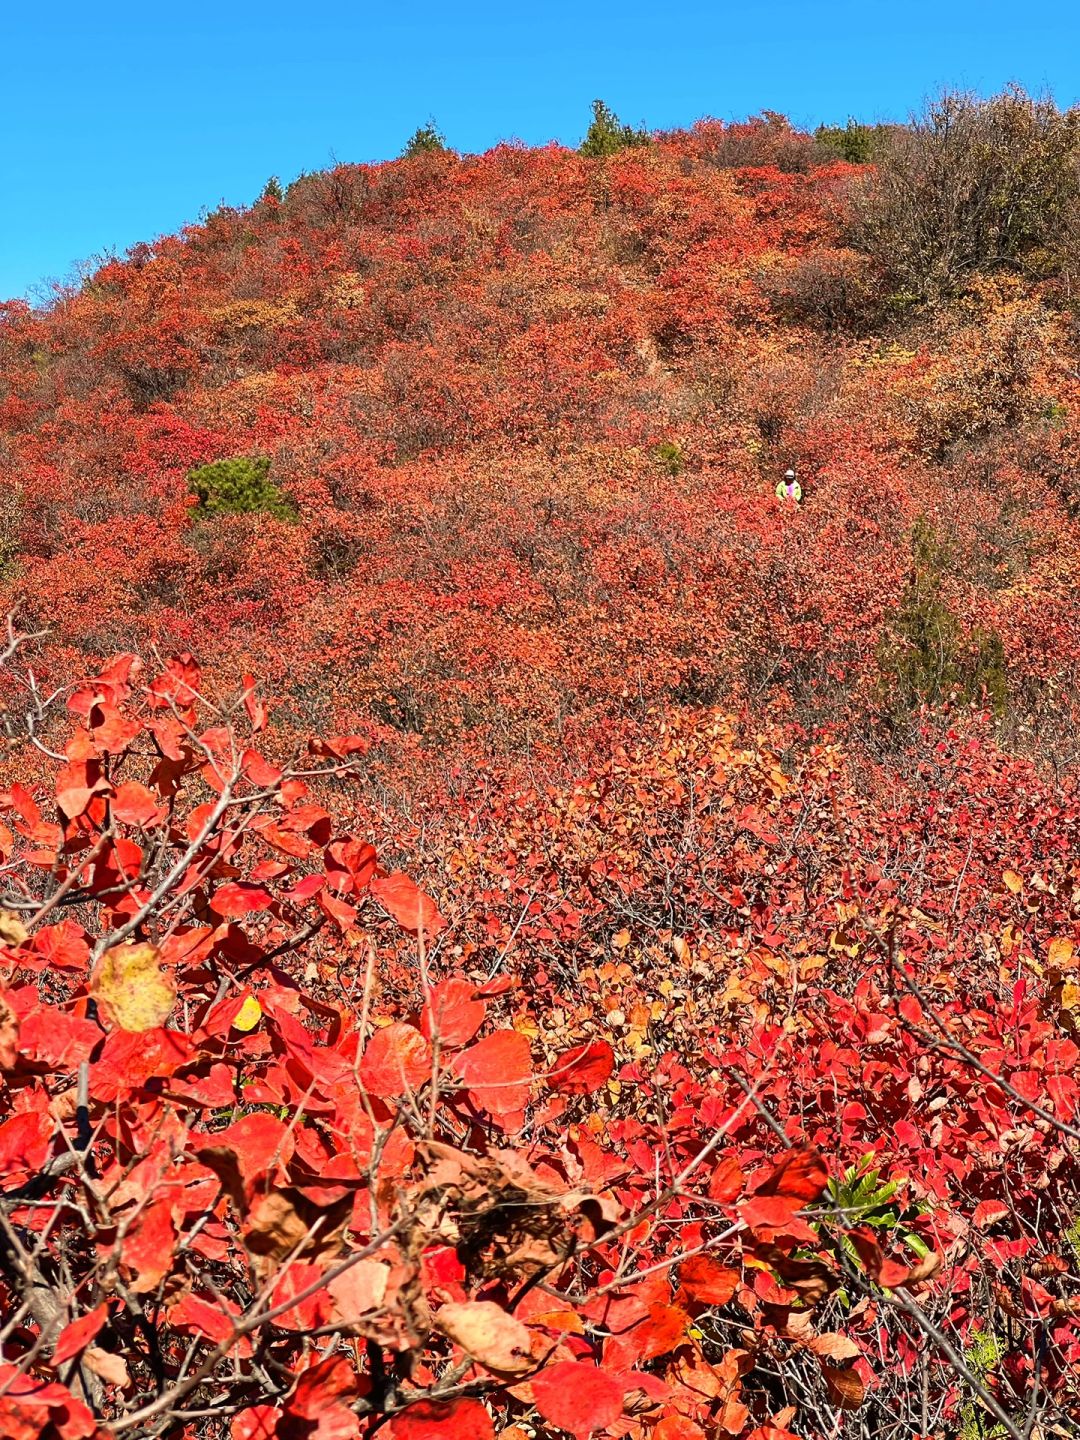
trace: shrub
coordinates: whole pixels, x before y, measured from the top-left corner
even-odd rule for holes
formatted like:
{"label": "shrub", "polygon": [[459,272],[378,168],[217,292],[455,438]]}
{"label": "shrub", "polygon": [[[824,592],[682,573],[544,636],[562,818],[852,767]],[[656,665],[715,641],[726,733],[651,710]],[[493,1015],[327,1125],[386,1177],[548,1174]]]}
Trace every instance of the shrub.
{"label": "shrub", "polygon": [[896,290],[920,300],[956,292],[977,272],[1003,268],[1057,275],[1067,263],[1072,220],[1080,200],[1080,110],[1060,111],[1051,99],[1033,99],[1018,87],[986,100],[965,94],[945,93],[905,128],[896,130],[880,155],[876,176],[856,195],[854,240],[881,264]]}
{"label": "shrub", "polygon": [[593,118],[579,151],[582,155],[592,158],[602,158],[612,155],[625,148],[647,146],[650,142],[650,137],[644,129],[636,129],[623,123],[603,101],[598,99],[593,102]]}
{"label": "shrub", "polygon": [[695,128],[707,141],[702,155],[707,164],[719,169],[772,167],[786,173],[807,173],[818,160],[813,137],[807,133],[796,129],[784,115],[768,110],[744,121],[728,124],[713,120],[702,122]]}
{"label": "shrub", "polygon": [[900,127],[893,125],[882,124],[868,125],[849,118],[845,127],[820,125],[814,133],[817,146],[829,158],[835,157],[851,164],[867,164],[875,162]]}
{"label": "shrub", "polygon": [[920,517],[912,532],[912,569],[892,633],[882,646],[881,661],[893,717],[911,713],[921,704],[939,705],[946,702],[985,703],[997,716],[1003,715],[1007,701],[1007,676],[1004,649],[999,635],[976,627],[965,636],[964,627],[948,606],[941,592],[951,556],[925,517]]}
{"label": "shrub", "polygon": [[431,153],[443,153],[448,149],[445,139],[432,120],[426,124],[418,127],[404,148],[401,158],[408,159]]}
{"label": "shrub", "polygon": [[879,281],[865,257],[848,250],[822,249],[796,260],[788,267],[773,267],[763,273],[760,283],[777,313],[790,322],[809,325],[828,334],[844,330],[863,335],[872,332],[882,319],[884,310]]}
{"label": "shrub", "polygon": [[236,457],[212,462],[189,471],[188,486],[197,499],[196,513],[202,518],[218,514],[260,513],[284,520],[294,520],[297,516],[296,506],[269,477],[270,461],[268,457]]}
{"label": "shrub", "polygon": [[676,441],[661,441],[654,446],[653,453],[661,467],[673,478],[682,472],[684,466],[684,454],[682,446]]}

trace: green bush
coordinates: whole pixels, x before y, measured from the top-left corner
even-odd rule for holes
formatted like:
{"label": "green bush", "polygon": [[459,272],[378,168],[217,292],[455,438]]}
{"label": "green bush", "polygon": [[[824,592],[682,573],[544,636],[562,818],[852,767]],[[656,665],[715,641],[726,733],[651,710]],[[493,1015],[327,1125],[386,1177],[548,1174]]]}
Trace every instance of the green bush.
{"label": "green bush", "polygon": [[845,127],[820,125],[813,134],[818,147],[833,156],[852,164],[868,164],[875,161],[892,134],[898,127],[883,124],[869,125],[858,122],[850,117]]}
{"label": "green bush", "polygon": [[684,454],[682,446],[676,441],[662,441],[653,446],[653,454],[663,469],[673,478],[681,473],[684,466]]}
{"label": "green bush", "polygon": [[912,533],[912,569],[891,634],[883,642],[879,655],[889,710],[897,720],[912,712],[922,703],[937,705],[947,701],[985,704],[999,717],[1004,713],[1008,696],[1007,671],[1003,643],[998,635],[976,627],[967,634],[941,594],[949,562],[949,551],[937,538],[925,517],[918,519]]}
{"label": "green bush", "polygon": [[188,487],[197,499],[196,513],[201,518],[222,514],[263,513],[282,520],[293,520],[297,518],[296,506],[269,477],[270,461],[268,457],[238,457],[215,461],[189,471]]}
{"label": "green bush", "polygon": [[433,120],[425,125],[418,127],[404,148],[401,158],[407,159],[430,153],[444,153],[447,149],[445,138],[437,128]]}
{"label": "green bush", "polygon": [[593,102],[593,118],[585,137],[580,147],[580,153],[591,158],[602,158],[612,155],[625,148],[646,146],[651,142],[647,131],[623,124],[605,103],[598,99]]}

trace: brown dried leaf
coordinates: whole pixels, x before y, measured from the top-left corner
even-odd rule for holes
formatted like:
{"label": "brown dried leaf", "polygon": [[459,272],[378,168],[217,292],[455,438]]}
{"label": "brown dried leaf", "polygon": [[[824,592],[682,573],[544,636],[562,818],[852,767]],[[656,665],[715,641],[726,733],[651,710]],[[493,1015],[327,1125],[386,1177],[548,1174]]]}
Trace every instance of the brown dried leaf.
{"label": "brown dried leaf", "polygon": [[330,1206],[318,1206],[296,1188],[283,1188],[256,1199],[248,1212],[243,1233],[244,1244],[250,1253],[278,1261],[291,1254],[301,1254],[308,1260],[335,1253],[340,1249],[341,1233],[352,1209],[352,1199],[350,1195]]}
{"label": "brown dried leaf", "polygon": [[350,1326],[378,1312],[385,1302],[391,1271],[390,1265],[372,1258],[358,1262],[331,1281],[327,1288],[333,1302],[335,1318]]}
{"label": "brown dried leaf", "polygon": [[493,1301],[476,1301],[444,1304],[434,1315],[435,1326],[474,1359],[490,1369],[505,1374],[523,1373],[534,1367],[530,1333],[526,1326]]}
{"label": "brown dried leaf", "polygon": [[82,1353],[81,1363],[108,1384],[127,1389],[131,1382],[126,1362],[121,1355],[107,1351],[93,1344]]}
{"label": "brown dried leaf", "polygon": [[832,1404],[843,1410],[853,1410],[859,1408],[865,1396],[866,1387],[858,1372],[851,1366],[834,1366],[822,1361],[821,1369]]}

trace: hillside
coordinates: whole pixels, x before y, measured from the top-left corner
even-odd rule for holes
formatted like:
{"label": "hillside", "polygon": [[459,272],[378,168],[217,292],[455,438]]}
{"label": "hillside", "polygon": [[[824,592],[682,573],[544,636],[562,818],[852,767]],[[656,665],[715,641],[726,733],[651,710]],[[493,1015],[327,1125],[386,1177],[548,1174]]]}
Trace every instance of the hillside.
{"label": "hillside", "polygon": [[[21,1439],[243,1440],[607,1436],[612,1440],[1066,1436],[1080,1423],[1080,1097],[1076,971],[1080,949],[1080,347],[1070,235],[1080,204],[1076,117],[1012,94],[945,115],[957,152],[937,148],[941,122],[804,135],[776,116],[649,137],[609,128],[595,152],[509,146],[461,157],[433,141],[402,160],[315,173],[104,264],[43,308],[0,304],[0,612],[14,617],[0,677],[9,762],[0,801],[0,1060],[10,1118],[0,1122],[1,1314],[0,1411]],[[977,163],[987,178],[950,211],[927,177]],[[62,1316],[34,1297],[57,1274],[68,1291]],[[800,505],[774,494],[789,466],[803,486]],[[56,1197],[68,1228],[48,1229],[41,1194]]]}
{"label": "hillside", "polygon": [[[948,557],[945,603],[965,631],[977,627],[1001,641],[1009,715],[1070,755],[1077,636],[1071,479],[1077,388],[1071,321],[1037,287],[1003,271],[905,324],[878,314],[865,259],[842,245],[843,196],[854,175],[773,122],[738,136],[707,125],[598,162],[563,150],[499,149],[477,158],[438,153],[376,167],[340,167],[108,264],[43,314],[5,308],[0,365],[5,556],[2,603],[43,629],[64,666],[130,646],[190,649],[223,674],[256,667],[302,722],[381,723],[428,746],[466,735],[502,752],[552,736],[564,722],[659,704],[773,702],[811,724],[864,718],[880,709],[883,660],[912,565],[911,526],[924,515]],[[208,461],[267,456],[270,484],[294,501],[298,519],[220,515],[200,521],[186,475]],[[794,517],[774,505],[773,486],[796,463],[809,503]]]}

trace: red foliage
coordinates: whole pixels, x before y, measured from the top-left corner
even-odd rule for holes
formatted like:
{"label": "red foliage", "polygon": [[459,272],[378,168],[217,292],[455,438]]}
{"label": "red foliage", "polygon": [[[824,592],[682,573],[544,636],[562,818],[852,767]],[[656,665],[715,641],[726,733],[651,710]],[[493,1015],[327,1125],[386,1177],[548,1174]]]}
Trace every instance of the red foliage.
{"label": "red foliage", "polygon": [[[0,306],[0,601],[34,634],[0,645],[0,703],[10,762],[0,803],[0,1428],[15,1440],[310,1440],[606,1434],[612,1440],[778,1440],[795,1436],[1068,1433],[1078,1427],[1080,817],[1074,741],[1080,657],[1074,458],[1080,384],[1067,321],[1033,281],[1000,278],[878,340],[794,321],[772,297],[796,292],[807,264],[838,275],[856,266],[838,228],[851,166],[817,166],[810,140],[767,116],[742,128],[708,124],[596,163],[556,147],[339,168],[111,263],[46,310]],[[234,455],[263,455],[299,517],[196,514],[188,470]],[[898,692],[918,643],[917,604],[939,627],[941,704],[903,714]],[[980,715],[954,683],[980,634],[1000,642],[997,715]],[[781,507],[772,486],[797,462],[805,504]],[[935,570],[912,549],[919,515],[941,547]]]}

